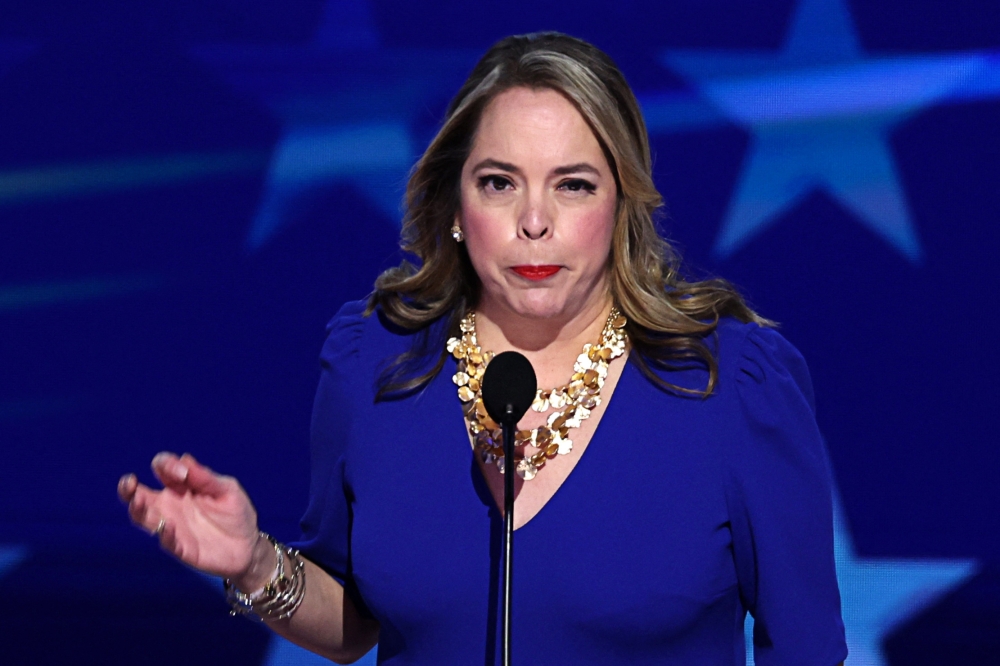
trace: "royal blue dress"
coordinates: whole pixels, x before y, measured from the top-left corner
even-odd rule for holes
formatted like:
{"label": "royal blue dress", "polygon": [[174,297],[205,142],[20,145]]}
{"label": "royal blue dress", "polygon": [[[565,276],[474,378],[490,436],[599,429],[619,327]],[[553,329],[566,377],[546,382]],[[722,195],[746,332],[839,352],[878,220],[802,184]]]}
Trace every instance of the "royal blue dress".
{"label": "royal blue dress", "polygon": [[[758,666],[834,666],[847,654],[834,566],[830,470],[814,417],[810,379],[802,357],[777,332],[754,325],[723,321],[714,340],[720,371],[717,393],[708,399],[686,398],[658,389],[629,361],[588,447],[563,485],[535,517],[514,533],[513,662],[518,664],[744,666],[743,624],[747,611],[755,617],[755,656]],[[387,361],[404,351],[417,339],[395,329],[377,314],[363,317],[364,303],[347,303],[329,326],[312,424],[311,494],[299,546],[309,558],[341,580],[360,605],[380,622],[379,665],[499,665],[502,519],[474,461],[452,375],[452,359],[427,387],[402,399],[375,402],[375,380]],[[669,373],[672,383],[704,388],[704,369]]]}

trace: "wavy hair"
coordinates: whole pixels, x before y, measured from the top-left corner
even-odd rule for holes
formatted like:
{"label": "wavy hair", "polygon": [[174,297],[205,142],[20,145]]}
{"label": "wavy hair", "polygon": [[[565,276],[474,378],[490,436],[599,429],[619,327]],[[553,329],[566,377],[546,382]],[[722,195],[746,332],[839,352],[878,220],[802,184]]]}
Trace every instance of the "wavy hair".
{"label": "wavy hair", "polygon": [[[378,398],[419,388],[432,379],[445,364],[444,338],[457,333],[459,319],[478,302],[481,285],[463,245],[452,240],[450,230],[460,206],[460,177],[485,107],[499,94],[514,87],[556,90],[573,103],[595,134],[614,175],[618,192],[609,270],[610,295],[628,319],[626,330],[633,350],[632,359],[649,379],[667,390],[701,396],[712,394],[718,379],[717,360],[706,342],[723,316],[772,325],[753,311],[729,283],[720,279],[688,281],[682,278],[680,255],[659,235],[654,218],[663,201],[654,184],[648,135],[637,100],[614,62],[594,45],[566,35],[550,32],[508,37],[497,43],[483,56],[449,106],[443,125],[411,172],[407,188],[400,247],[418,260],[416,264],[406,261],[380,274],[368,302],[368,314],[378,309],[397,327],[423,333],[422,340],[388,366],[378,381]],[[656,373],[694,366],[704,367],[709,374],[704,390],[681,387],[664,380]],[[429,338],[430,324],[448,318],[438,341]],[[429,370],[422,363],[437,350],[437,360]]]}

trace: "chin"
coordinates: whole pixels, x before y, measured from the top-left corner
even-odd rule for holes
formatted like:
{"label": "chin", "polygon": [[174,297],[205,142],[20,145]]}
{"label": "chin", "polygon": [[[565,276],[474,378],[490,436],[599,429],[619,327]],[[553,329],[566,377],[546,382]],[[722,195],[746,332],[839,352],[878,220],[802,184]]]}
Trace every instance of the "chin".
{"label": "chin", "polygon": [[546,297],[547,298],[534,298],[520,299],[516,300],[510,304],[512,310],[522,317],[534,319],[549,319],[558,318],[564,315],[567,311],[567,303],[566,299]]}

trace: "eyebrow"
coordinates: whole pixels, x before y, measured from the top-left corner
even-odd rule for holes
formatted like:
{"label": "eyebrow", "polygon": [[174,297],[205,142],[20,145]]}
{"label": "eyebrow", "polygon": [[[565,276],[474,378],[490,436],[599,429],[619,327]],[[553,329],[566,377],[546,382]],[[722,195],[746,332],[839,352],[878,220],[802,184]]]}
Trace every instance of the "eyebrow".
{"label": "eyebrow", "polygon": [[[586,162],[579,163],[558,167],[552,171],[554,175],[565,175],[573,173],[590,173],[596,175],[600,175],[598,169]],[[473,170],[475,172],[485,168],[493,168],[517,174],[521,174],[521,170],[515,165],[490,158],[487,158],[478,163]]]}
{"label": "eyebrow", "polygon": [[598,169],[591,165],[585,162],[559,167],[552,172],[556,175],[567,175],[573,173],[590,173],[594,175],[600,175]]}

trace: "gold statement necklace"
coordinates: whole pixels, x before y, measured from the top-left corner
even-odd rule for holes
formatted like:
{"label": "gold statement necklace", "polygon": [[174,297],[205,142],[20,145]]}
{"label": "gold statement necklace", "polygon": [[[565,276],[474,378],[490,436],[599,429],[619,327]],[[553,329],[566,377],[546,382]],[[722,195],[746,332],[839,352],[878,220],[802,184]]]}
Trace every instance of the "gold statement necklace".
{"label": "gold statement necklace", "polygon": [[[553,408],[546,425],[530,430],[519,430],[515,436],[516,473],[525,480],[532,480],[548,460],[571,452],[573,444],[569,436],[570,428],[577,428],[601,402],[600,393],[607,376],[610,361],[622,355],[626,349],[627,337],[624,329],[627,320],[616,307],[612,307],[598,344],[585,344],[574,365],[574,372],[568,384],[549,390],[538,390],[532,404],[532,410],[542,413]],[[457,359],[457,371],[453,376],[468,424],[474,447],[486,464],[495,463],[502,474],[505,468],[501,427],[489,417],[481,397],[481,379],[494,353],[480,349],[476,335],[475,312],[471,311],[459,322],[462,336],[449,338],[446,350]],[[537,449],[535,453],[529,455],[527,447]]]}

